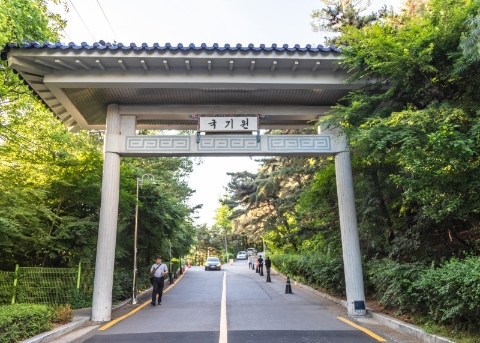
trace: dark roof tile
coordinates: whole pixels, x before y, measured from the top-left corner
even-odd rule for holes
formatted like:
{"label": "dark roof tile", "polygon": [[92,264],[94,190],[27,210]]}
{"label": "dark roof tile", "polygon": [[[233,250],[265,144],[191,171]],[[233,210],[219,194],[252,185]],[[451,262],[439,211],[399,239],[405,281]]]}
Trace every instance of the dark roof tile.
{"label": "dark roof tile", "polygon": [[257,48],[251,43],[246,46],[242,46],[242,44],[237,44],[233,46],[227,43],[223,47],[216,43],[209,47],[204,43],[198,46],[192,43],[186,46],[180,43],[177,46],[167,43],[163,46],[156,42],[151,46],[146,43],[142,43],[139,47],[134,43],[127,45],[120,43],[112,43],[101,40],[90,45],[84,41],[79,45],[72,42],[66,44],[58,42],[56,43],[49,42],[39,43],[34,41],[21,44],[12,43],[8,44],[4,47],[3,51],[7,51],[11,48],[36,49],[59,49],[66,50],[70,49],[77,50],[106,50],[104,49],[113,50],[152,50],[156,49],[161,50],[181,50],[186,51],[190,50],[199,51],[203,50],[210,51],[214,50],[221,51],[256,51],[254,52],[264,51],[268,52],[272,51],[285,52],[283,51],[294,52],[333,52],[340,53],[342,48],[333,46],[324,47],[323,45],[313,46],[309,44],[302,48],[298,43],[291,47],[287,44],[280,46],[274,43],[269,47],[264,44],[260,44]]}

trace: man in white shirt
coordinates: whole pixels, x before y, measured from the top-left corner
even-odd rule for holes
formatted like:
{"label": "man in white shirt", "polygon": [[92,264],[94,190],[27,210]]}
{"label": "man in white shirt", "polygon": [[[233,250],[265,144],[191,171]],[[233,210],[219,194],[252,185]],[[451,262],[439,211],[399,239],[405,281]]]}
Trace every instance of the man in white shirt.
{"label": "man in white shirt", "polygon": [[153,275],[153,279],[152,283],[153,287],[152,296],[152,301],[150,305],[155,306],[156,304],[157,293],[158,295],[158,305],[161,305],[161,301],[163,292],[164,284],[164,276],[168,271],[166,264],[162,263],[162,256],[156,256],[156,263],[151,266],[150,275]]}

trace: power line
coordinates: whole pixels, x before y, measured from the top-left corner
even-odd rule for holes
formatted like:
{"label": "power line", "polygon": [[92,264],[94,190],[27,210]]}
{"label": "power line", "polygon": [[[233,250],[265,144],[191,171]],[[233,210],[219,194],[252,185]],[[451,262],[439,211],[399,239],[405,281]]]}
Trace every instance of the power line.
{"label": "power line", "polygon": [[[38,143],[34,142],[28,138],[23,136],[17,132],[14,131],[9,128],[5,125],[0,125],[0,127],[8,131],[19,138],[25,142],[21,142],[17,139],[14,139],[5,135],[0,133],[1,136],[19,144],[23,144],[22,145],[26,142],[32,146],[36,147],[43,151],[53,155],[54,157],[57,153],[53,151],[38,144]],[[27,149],[28,150],[31,152],[31,150]]]}
{"label": "power line", "polygon": [[95,43],[96,41],[93,35],[90,31],[88,27],[85,23],[83,19],[73,4],[71,0],[69,0],[70,3],[78,15],[82,22],[86,28],[87,30],[90,34],[94,41]]}
{"label": "power line", "polygon": [[98,4],[101,10],[105,17],[105,18],[111,29],[113,34],[114,34],[114,42],[116,42],[116,38],[117,36],[115,32],[106,15],[103,9],[100,4],[99,0],[97,0],[97,4]]}
{"label": "power line", "polygon": [[45,162],[47,162],[44,158],[44,157],[38,154],[37,151],[30,150],[28,146],[27,146],[21,142],[5,135],[1,133],[0,132],[0,137],[4,139],[4,140],[8,140],[16,144],[21,148],[22,148],[24,152],[27,152],[33,155],[34,155],[41,160]]}
{"label": "power line", "polygon": [[69,40],[71,42],[73,42],[73,40],[72,40],[64,29],[62,29],[63,32]]}

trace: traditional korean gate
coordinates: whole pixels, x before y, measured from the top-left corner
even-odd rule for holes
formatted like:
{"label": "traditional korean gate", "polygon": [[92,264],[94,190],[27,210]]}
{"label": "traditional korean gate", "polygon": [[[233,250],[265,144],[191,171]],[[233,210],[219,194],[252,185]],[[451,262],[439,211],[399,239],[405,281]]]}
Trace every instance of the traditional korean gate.
{"label": "traditional korean gate", "polygon": [[[119,195],[120,158],[126,156],[302,156],[335,155],[336,174],[347,294],[348,313],[352,315],[366,315],[365,300],[349,150],[341,132],[324,131],[316,135],[270,135],[238,134],[240,122],[234,135],[229,132],[187,136],[136,136],[138,129],[199,129],[199,117],[224,116],[232,120],[255,118],[256,124],[265,129],[297,129],[310,126],[344,95],[360,85],[345,85],[347,73],[338,67],[337,62],[342,58],[339,50],[329,47],[247,46],[177,46],[108,44],[101,42],[93,45],[31,44],[7,46],[1,55],[62,122],[73,132],[83,129],[106,130],[104,168],[93,299],[92,320],[100,322],[111,320],[111,304]],[[208,121],[204,125],[214,124]]]}

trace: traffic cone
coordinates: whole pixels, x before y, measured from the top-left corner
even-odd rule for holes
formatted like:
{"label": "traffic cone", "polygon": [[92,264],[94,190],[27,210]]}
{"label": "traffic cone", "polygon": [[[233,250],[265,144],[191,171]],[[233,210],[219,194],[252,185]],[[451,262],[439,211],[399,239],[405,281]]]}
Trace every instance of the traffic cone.
{"label": "traffic cone", "polygon": [[264,276],[263,271],[263,266],[260,266],[259,268],[260,272],[260,276]]}
{"label": "traffic cone", "polygon": [[270,270],[268,268],[267,271],[267,277],[266,282],[271,282],[270,274]]}
{"label": "traffic cone", "polygon": [[259,273],[259,266],[257,263],[256,269],[256,273]]}
{"label": "traffic cone", "polygon": [[285,293],[286,294],[293,294],[290,282],[290,278],[287,276],[286,286]]}

